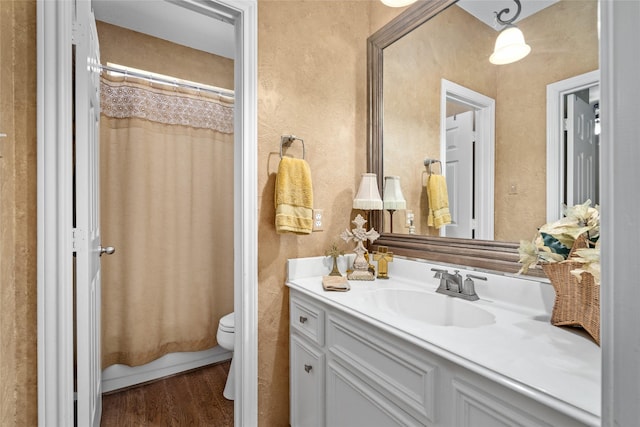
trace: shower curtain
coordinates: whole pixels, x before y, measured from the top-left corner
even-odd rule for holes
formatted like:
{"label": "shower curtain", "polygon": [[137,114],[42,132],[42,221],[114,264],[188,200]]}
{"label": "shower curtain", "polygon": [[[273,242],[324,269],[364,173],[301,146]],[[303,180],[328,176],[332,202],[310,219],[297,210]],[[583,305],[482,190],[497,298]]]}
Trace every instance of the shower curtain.
{"label": "shower curtain", "polygon": [[218,321],[224,315],[233,311],[233,149],[233,101],[224,97],[152,83],[140,79],[104,76],[101,83],[101,186],[102,244],[116,247],[115,254],[102,258],[102,368],[113,364],[142,365],[171,352],[203,350],[215,346]]}

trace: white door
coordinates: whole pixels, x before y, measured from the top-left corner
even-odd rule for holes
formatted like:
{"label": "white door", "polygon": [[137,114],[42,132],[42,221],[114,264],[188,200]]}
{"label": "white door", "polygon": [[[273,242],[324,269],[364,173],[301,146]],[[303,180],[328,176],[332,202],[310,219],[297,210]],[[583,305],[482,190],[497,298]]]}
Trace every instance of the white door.
{"label": "white door", "polygon": [[596,193],[597,183],[597,138],[594,133],[595,123],[595,114],[591,105],[574,94],[569,94],[567,98],[567,205],[581,204],[590,198],[594,203],[599,200]]}
{"label": "white door", "polygon": [[101,282],[100,257],[102,251],[101,244],[99,208],[99,117],[100,113],[99,94],[99,48],[95,20],[88,0],[77,0],[73,37],[76,48],[75,63],[75,219],[74,242],[76,254],[76,270],[77,400],[77,426],[99,426],[101,415],[101,355],[100,348],[101,328],[100,324]]}
{"label": "white door", "polygon": [[473,150],[474,134],[473,130],[474,110],[463,113],[446,118],[446,177],[449,199],[449,207],[452,220],[452,224],[446,226],[442,234],[448,237],[473,238],[473,190],[474,186],[473,175]]}

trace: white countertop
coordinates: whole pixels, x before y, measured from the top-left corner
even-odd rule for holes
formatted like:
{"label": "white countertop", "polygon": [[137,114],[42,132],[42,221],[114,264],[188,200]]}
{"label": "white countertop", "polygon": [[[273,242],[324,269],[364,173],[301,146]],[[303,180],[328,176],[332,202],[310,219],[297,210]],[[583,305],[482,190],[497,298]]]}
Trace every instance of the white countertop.
{"label": "white countertop", "polygon": [[[549,322],[554,298],[554,291],[550,284],[542,280],[525,279],[519,276],[497,274],[461,269],[463,275],[468,272],[487,277],[487,281],[475,281],[480,300],[474,302],[460,301],[481,308],[495,315],[495,323],[472,328],[434,325],[409,321],[362,302],[367,293],[386,288],[407,289],[434,293],[439,283],[430,268],[443,268],[447,266],[397,257],[389,266],[389,280],[349,281],[352,290],[345,292],[327,292],[322,289],[321,279],[330,272],[330,259],[324,257],[289,259],[287,285],[331,306],[342,310],[440,356],[523,394],[589,425],[599,426],[601,409],[601,348],[581,329],[552,326]],[[344,273],[346,262],[342,256],[339,270]]]}

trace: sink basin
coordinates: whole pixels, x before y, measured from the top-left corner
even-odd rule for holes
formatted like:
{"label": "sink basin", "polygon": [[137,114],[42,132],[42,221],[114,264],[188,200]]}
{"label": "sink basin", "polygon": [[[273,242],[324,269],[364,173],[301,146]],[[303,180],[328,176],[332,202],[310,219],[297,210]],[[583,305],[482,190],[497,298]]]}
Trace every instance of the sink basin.
{"label": "sink basin", "polygon": [[475,328],[495,323],[495,316],[482,308],[475,306],[474,303],[448,296],[420,291],[399,289],[379,289],[367,294],[362,302],[368,306],[389,314],[395,315],[411,321],[421,322],[437,326],[452,326],[466,328]]}

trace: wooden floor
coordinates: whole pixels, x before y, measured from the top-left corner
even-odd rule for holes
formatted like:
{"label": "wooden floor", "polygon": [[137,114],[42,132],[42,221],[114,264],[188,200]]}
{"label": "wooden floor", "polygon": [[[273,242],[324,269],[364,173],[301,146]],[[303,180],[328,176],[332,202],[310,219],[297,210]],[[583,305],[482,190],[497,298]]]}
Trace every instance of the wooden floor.
{"label": "wooden floor", "polygon": [[103,395],[102,427],[157,426],[200,426],[225,427],[234,425],[233,413],[234,409],[233,401],[226,400],[222,395],[231,362],[226,362],[209,366],[118,392]]}

